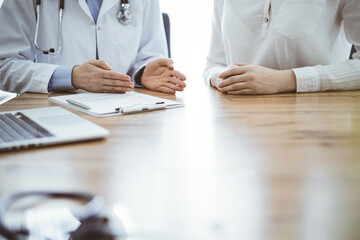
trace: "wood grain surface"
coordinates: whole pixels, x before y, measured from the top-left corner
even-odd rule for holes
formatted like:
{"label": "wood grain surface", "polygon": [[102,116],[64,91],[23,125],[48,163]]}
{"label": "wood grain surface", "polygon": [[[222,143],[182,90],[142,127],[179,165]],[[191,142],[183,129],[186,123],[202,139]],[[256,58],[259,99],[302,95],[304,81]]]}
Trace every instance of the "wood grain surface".
{"label": "wood grain surface", "polygon": [[[77,190],[94,192],[104,197],[109,206],[120,205],[126,209],[136,224],[138,233],[145,239],[233,239],[256,240],[260,239],[293,240],[360,240],[360,91],[299,94],[287,94],[263,96],[229,96],[212,89],[193,90],[189,89],[175,96],[156,93],[141,89],[137,91],[183,102],[186,107],[146,113],[106,118],[96,118],[68,108],[72,112],[110,130],[111,134],[109,139],[4,153],[0,153],[0,194],[28,190]],[[0,111],[5,111],[58,105],[47,100],[47,95],[26,93],[0,106]]]}

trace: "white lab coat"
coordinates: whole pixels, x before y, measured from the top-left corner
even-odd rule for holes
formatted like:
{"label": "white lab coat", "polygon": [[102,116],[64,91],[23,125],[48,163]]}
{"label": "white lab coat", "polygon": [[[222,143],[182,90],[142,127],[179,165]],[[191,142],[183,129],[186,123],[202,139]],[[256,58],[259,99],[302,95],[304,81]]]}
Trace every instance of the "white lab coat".
{"label": "white lab coat", "polygon": [[[116,17],[120,8],[120,0],[103,0],[96,25],[85,0],[66,0],[63,21],[63,45],[62,52],[57,56],[44,55],[35,48],[34,41],[36,18],[34,0],[5,0],[0,10],[0,89],[7,91],[20,93],[25,92],[34,92],[47,93],[48,83],[55,69],[60,65],[78,65],[96,57],[96,40],[98,44],[99,59],[104,60],[117,72],[128,74],[133,78],[137,71],[154,59],[167,56],[167,50],[166,39],[158,0],[130,0],[131,7],[135,13],[131,24],[127,26],[121,25]],[[58,0],[44,0],[42,1],[38,44],[44,49],[58,48]]]}

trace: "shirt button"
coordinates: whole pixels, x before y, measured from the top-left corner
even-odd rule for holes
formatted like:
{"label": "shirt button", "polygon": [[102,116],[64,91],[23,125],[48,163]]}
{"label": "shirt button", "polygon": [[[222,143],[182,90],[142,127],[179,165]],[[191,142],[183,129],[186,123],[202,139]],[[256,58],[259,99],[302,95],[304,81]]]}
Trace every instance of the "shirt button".
{"label": "shirt button", "polygon": [[100,31],[101,28],[100,27],[96,28]]}
{"label": "shirt button", "polygon": [[267,18],[264,18],[264,22],[267,23],[269,22],[269,18],[265,17]]}
{"label": "shirt button", "polygon": [[91,21],[90,24],[93,25],[96,23],[93,21]]}

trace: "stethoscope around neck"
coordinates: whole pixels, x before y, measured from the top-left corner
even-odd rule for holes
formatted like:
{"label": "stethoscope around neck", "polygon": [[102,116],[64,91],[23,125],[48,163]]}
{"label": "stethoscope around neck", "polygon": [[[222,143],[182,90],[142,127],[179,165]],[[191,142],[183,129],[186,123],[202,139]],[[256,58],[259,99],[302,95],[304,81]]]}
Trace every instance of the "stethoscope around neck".
{"label": "stethoscope around neck", "polygon": [[[59,0],[59,5],[58,28],[58,45],[57,49],[53,48],[47,49],[43,49],[39,46],[38,41],[39,30],[40,16],[40,9],[42,1],[43,0],[36,0],[36,19],[35,38],[34,42],[37,49],[47,56],[47,54],[52,55],[58,55],[62,50],[62,23],[63,13],[65,6],[65,0]],[[129,25],[131,22],[134,15],[134,11],[132,10],[130,5],[129,0],[120,0],[120,8],[119,12],[116,17],[121,24],[125,25]]]}

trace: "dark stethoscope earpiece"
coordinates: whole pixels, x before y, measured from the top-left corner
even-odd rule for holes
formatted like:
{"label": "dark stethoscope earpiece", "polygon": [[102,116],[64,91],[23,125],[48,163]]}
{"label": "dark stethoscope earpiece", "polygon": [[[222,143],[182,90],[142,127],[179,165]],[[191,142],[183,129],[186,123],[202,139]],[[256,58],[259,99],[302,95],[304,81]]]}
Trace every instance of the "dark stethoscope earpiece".
{"label": "dark stethoscope earpiece", "polygon": [[49,192],[21,192],[23,193],[18,193],[7,195],[1,198],[0,203],[0,236],[2,236],[9,240],[18,240],[23,238],[29,236],[30,232],[26,229],[14,230],[9,229],[5,224],[5,218],[6,212],[11,205],[18,200],[25,198],[32,197],[61,198],[86,201],[86,205],[79,207],[76,216],[80,222],[80,226],[74,231],[69,233],[70,237],[69,240],[126,240],[126,232],[123,225],[119,219],[116,228],[110,226],[115,225],[115,221],[111,221],[107,216],[100,213],[103,208],[103,200],[101,197],[85,193],[71,192],[67,193]]}
{"label": "dark stethoscope earpiece", "polygon": [[39,30],[39,25],[41,16],[40,11],[41,13],[41,0],[36,0],[35,5],[36,3],[36,23],[35,32],[34,43],[36,48],[44,54],[47,55],[47,54],[54,55],[61,53],[62,49],[62,25],[63,13],[65,6],[65,0],[58,0],[59,2],[59,8],[58,27],[58,47],[56,51],[55,48],[45,49],[44,49],[39,46],[38,40]]}
{"label": "dark stethoscope earpiece", "polygon": [[69,240],[114,240],[118,238],[119,236],[113,232],[113,231],[109,226],[109,219],[105,217],[99,217],[95,216],[87,219],[82,220],[80,225],[75,231],[70,233],[70,237]]}

